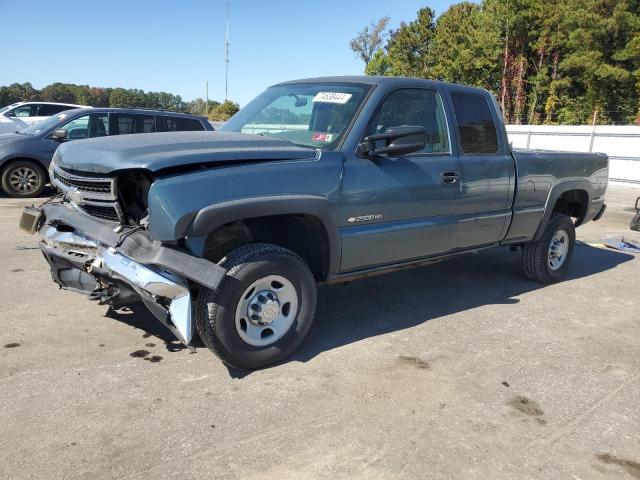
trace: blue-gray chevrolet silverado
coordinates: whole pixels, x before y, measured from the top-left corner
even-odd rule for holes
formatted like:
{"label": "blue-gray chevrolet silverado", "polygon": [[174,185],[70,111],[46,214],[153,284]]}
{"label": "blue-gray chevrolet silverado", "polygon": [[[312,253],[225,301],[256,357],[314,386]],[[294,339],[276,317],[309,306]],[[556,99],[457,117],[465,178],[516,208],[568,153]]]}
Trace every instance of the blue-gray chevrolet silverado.
{"label": "blue-gray chevrolet silverado", "polygon": [[497,100],[486,90],[420,79],[380,77],[329,77],[286,82],[267,89],[216,132],[157,133],[95,139],[61,145],[50,167],[50,178],[61,193],[39,206],[24,209],[20,227],[42,237],[41,248],[56,284],[117,308],[140,301],[186,345],[195,334],[229,366],[254,369],[285,359],[302,343],[314,319],[317,284],[346,281],[408,266],[415,266],[495,246],[521,247],[524,274],[545,284],[560,280],[569,266],[575,243],[575,226],[600,218],[605,208],[604,196],[608,180],[607,155],[568,152],[511,150]]}

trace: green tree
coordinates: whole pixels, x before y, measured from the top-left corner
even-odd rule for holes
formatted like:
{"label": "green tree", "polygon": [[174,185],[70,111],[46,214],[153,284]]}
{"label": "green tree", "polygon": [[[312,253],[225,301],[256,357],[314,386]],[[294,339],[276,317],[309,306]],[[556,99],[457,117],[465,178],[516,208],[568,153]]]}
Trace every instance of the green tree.
{"label": "green tree", "polygon": [[180,111],[185,108],[185,103],[179,95],[176,95],[165,92],[159,92],[157,95],[157,100],[158,108],[167,110]]}
{"label": "green tree", "polygon": [[365,64],[365,66],[369,64],[375,52],[382,46],[385,35],[384,31],[386,28],[390,19],[388,16],[384,16],[376,22],[371,23],[369,26],[365,26],[357,35],[355,38],[350,41],[349,46]]}
{"label": "green tree", "polygon": [[57,82],[45,87],[41,90],[41,96],[42,100],[51,102],[72,103],[77,103],[75,88],[75,85],[66,84]]}
{"label": "green tree", "polygon": [[[204,100],[198,98],[192,102],[185,102],[181,96],[165,92],[146,92],[140,89],[108,88],[61,83],[58,82],[44,87],[40,92],[29,83],[20,84],[16,83],[6,86],[0,86],[0,107],[20,101],[31,101],[40,100],[56,102],[73,103],[98,107],[138,107],[179,111],[186,111],[200,115],[204,114]],[[218,114],[223,117],[235,113],[229,104]],[[209,112],[221,104],[217,101],[209,100]]]}
{"label": "green tree", "polygon": [[388,55],[380,47],[373,55],[371,59],[365,68],[365,75],[377,75],[382,76],[389,75],[390,66],[389,61]]}
{"label": "green tree", "polygon": [[418,10],[416,19],[391,32],[385,48],[374,52],[364,71],[369,74],[398,75],[432,78],[480,86],[490,90],[499,98],[507,123],[590,123],[596,112],[599,123],[619,123],[640,122],[640,0],[567,0],[563,2],[552,0],[483,0],[477,4],[466,1],[453,5],[436,20],[430,8]]}
{"label": "green tree", "polygon": [[191,101],[186,102],[184,108],[186,112],[197,115],[205,115],[205,100],[199,97]]}
{"label": "green tree", "polygon": [[229,100],[225,100],[223,103],[218,105],[211,110],[209,114],[209,119],[213,121],[226,121],[233,115],[238,112],[239,108],[238,104]]}
{"label": "green tree", "polygon": [[638,57],[633,55],[635,39],[640,29],[640,20],[638,2],[629,0],[572,0],[568,5],[571,14],[566,16],[562,28],[568,32],[567,50],[560,62],[559,69],[564,78],[568,80],[560,91],[567,99],[561,103],[558,114],[558,121],[566,121],[568,114],[574,115],[574,119],[582,123],[588,123],[596,110],[602,122],[630,121],[636,115],[638,94],[636,85],[637,79],[634,73],[638,65]]}
{"label": "green tree", "polygon": [[499,71],[496,67],[500,60],[501,47],[499,39],[499,34],[491,20],[480,5],[468,2],[464,2],[453,5],[438,18],[429,53],[430,59],[430,67],[428,71],[431,77],[464,84],[483,87],[494,91],[498,90],[500,83]]}
{"label": "green tree", "polygon": [[94,87],[89,87],[86,92],[86,102],[82,104],[98,107],[109,107],[109,100],[112,89],[108,88]]}
{"label": "green tree", "polygon": [[114,88],[111,92],[109,98],[109,107],[120,108],[131,107],[131,101],[130,96],[128,90],[121,88]]}
{"label": "green tree", "polygon": [[388,53],[389,71],[390,75],[399,75],[415,77],[425,77],[428,71],[429,59],[429,48],[434,35],[435,28],[434,19],[435,14],[432,9],[426,7],[419,10],[417,20],[407,23],[403,22],[399,28],[391,33],[386,49]]}
{"label": "green tree", "polygon": [[0,87],[0,107],[21,101],[32,101],[41,100],[40,92],[33,87],[32,84],[27,82],[22,84],[14,83],[8,86]]}

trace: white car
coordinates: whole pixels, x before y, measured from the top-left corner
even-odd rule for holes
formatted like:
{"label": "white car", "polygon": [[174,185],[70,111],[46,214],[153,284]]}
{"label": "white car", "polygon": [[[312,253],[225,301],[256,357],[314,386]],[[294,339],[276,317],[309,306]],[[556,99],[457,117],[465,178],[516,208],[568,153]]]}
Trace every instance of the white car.
{"label": "white car", "polygon": [[78,108],[89,108],[81,105],[61,103],[43,102],[17,102],[0,109],[0,133],[14,133],[43,120],[50,116],[66,110]]}

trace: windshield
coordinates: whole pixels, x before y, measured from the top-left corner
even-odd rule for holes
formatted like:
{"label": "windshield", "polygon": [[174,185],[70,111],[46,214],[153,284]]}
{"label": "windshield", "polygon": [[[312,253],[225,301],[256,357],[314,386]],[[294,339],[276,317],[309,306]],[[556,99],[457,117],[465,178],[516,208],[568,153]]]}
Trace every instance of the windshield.
{"label": "windshield", "polygon": [[29,135],[37,135],[44,132],[69,119],[69,115],[66,113],[60,113],[60,114],[51,116],[42,121],[36,123],[20,131],[19,133]]}
{"label": "windshield", "polygon": [[347,129],[368,91],[370,86],[359,84],[317,83],[319,84],[299,84],[275,86],[266,90],[230,119],[220,130],[225,131],[263,135],[287,140],[299,146],[328,149],[335,148]]}

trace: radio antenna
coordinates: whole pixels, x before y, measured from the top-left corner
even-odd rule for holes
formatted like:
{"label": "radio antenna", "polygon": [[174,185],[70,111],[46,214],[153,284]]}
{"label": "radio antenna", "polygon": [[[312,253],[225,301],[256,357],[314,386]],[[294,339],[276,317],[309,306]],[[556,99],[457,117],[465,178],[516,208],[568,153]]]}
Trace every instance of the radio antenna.
{"label": "radio antenna", "polygon": [[225,46],[225,65],[226,63],[225,70],[225,101],[228,100],[228,84],[229,62],[229,26],[230,8],[230,4],[229,0],[225,0],[226,12],[226,23]]}

